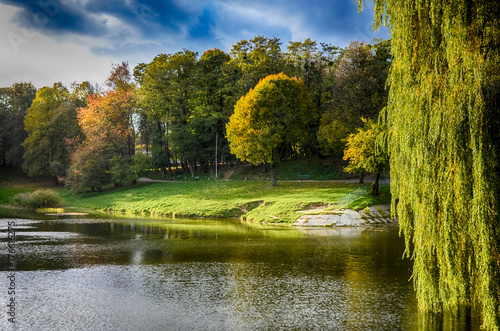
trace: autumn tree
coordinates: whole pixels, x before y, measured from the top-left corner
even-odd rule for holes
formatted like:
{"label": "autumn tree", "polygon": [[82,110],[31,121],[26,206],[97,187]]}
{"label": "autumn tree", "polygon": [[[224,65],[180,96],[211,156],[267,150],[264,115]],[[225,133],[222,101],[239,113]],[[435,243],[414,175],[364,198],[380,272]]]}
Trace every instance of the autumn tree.
{"label": "autumn tree", "polygon": [[439,0],[408,1],[376,0],[375,26],[386,24],[391,28],[393,62],[390,74],[391,87],[387,109],[388,114],[392,204],[399,218],[400,227],[406,241],[406,254],[414,259],[413,277],[419,308],[428,311],[455,310],[461,305],[473,305],[481,314],[484,328],[497,331],[500,327],[500,99],[500,5],[499,1],[483,0],[470,1],[458,0],[444,2]]}
{"label": "autumn tree", "polygon": [[133,124],[133,116],[136,104],[135,93],[135,86],[132,82],[127,63],[122,63],[114,66],[107,83],[109,90],[97,92],[88,96],[86,106],[78,109],[78,124],[84,135],[84,139],[80,142],[76,140],[73,144],[73,152],[71,156],[71,167],[67,184],[73,191],[80,191],[87,187],[96,188],[100,190],[102,186],[112,181],[117,185],[135,179],[133,156],[135,152],[135,134]]}
{"label": "autumn tree", "polygon": [[36,96],[36,88],[30,83],[17,83],[9,87],[0,89],[0,167],[7,166],[21,167],[22,163],[22,159],[24,152],[22,142],[27,138],[27,134],[24,128],[24,119],[33,100]]}
{"label": "autumn tree", "polygon": [[346,172],[351,173],[366,172],[373,173],[375,176],[372,188],[371,195],[379,195],[379,183],[380,177],[386,166],[388,166],[389,159],[386,146],[387,138],[387,129],[383,121],[378,123],[370,119],[362,119],[364,125],[362,128],[358,128],[356,133],[351,133],[347,138],[347,145],[344,151],[343,159],[349,161],[349,165],[345,169]]}
{"label": "autumn tree", "polygon": [[322,115],[318,136],[319,143],[323,151],[327,154],[340,155],[345,147],[345,138],[363,125],[361,118],[367,118],[376,119],[381,109],[386,105],[388,92],[385,88],[390,61],[387,41],[382,41],[373,46],[364,43],[352,42],[347,49],[336,69],[330,107]]}
{"label": "autumn tree", "polygon": [[271,176],[272,186],[277,186],[275,166],[281,161],[282,157],[287,151],[292,150],[298,154],[302,153],[301,148],[307,136],[309,123],[314,119],[315,113],[307,88],[300,79],[290,78],[283,73],[275,75],[271,75],[263,79],[252,89],[236,103],[234,111],[227,126],[227,137],[230,143],[231,152],[243,161],[255,163],[265,163],[271,165]]}

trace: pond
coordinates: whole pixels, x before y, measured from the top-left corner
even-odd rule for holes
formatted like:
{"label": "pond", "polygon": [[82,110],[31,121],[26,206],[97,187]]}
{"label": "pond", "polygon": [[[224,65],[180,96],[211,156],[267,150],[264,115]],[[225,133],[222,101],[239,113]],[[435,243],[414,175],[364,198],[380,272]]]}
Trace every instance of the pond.
{"label": "pond", "polygon": [[[411,262],[402,258],[404,244],[396,229],[370,228],[297,229],[289,227],[265,226],[231,220],[144,219],[136,218],[96,218],[40,216],[26,218],[0,217],[1,239],[0,304],[0,330],[207,330],[460,330],[479,329],[478,320],[466,313],[456,316],[424,316],[417,312],[414,290],[411,281]],[[8,235],[9,223],[15,234]]]}

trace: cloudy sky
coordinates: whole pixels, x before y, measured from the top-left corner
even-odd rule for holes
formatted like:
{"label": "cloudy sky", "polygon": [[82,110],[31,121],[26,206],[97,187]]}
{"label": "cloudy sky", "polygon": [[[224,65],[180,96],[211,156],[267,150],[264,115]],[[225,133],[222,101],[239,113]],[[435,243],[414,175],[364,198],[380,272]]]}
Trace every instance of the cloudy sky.
{"label": "cloudy sky", "polygon": [[234,44],[243,39],[250,39],[257,35],[281,38],[284,49],[290,41],[302,41],[307,38],[344,47],[354,40],[371,42],[374,38],[388,38],[387,30],[372,32],[373,10],[369,7],[359,14],[354,0],[143,0],[0,0],[0,87],[23,81],[31,82],[37,87],[47,86],[59,81],[69,87],[72,82],[88,80],[94,83],[102,84],[110,72],[112,63],[128,61],[132,68],[139,62],[149,63],[158,53],[175,53],[185,48],[202,54],[205,50],[216,48],[229,52]]}

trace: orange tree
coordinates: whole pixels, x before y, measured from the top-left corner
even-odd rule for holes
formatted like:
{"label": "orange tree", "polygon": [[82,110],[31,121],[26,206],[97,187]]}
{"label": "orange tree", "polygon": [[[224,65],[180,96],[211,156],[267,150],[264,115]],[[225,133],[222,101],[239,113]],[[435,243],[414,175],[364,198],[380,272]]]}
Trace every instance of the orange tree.
{"label": "orange tree", "polygon": [[135,179],[133,160],[135,145],[135,135],[132,118],[136,107],[136,95],[135,86],[131,81],[127,63],[123,63],[114,66],[106,84],[111,88],[107,91],[102,91],[88,96],[86,107],[78,108],[77,112],[78,124],[84,136],[83,141],[72,141],[73,152],[71,156],[71,166],[65,183],[74,191],[81,191],[88,187],[96,188],[100,190],[102,186],[112,181],[118,186],[123,182],[130,181]]}
{"label": "orange tree", "polygon": [[271,166],[271,176],[272,186],[277,186],[275,167],[285,154],[291,155],[290,151],[296,154],[302,153],[301,146],[307,141],[310,123],[315,119],[316,115],[308,90],[300,79],[291,78],[282,73],[275,75],[270,75],[263,79],[251,90],[245,95],[239,99],[234,108],[234,114],[230,117],[229,122],[226,126],[231,153],[243,161],[268,164]]}

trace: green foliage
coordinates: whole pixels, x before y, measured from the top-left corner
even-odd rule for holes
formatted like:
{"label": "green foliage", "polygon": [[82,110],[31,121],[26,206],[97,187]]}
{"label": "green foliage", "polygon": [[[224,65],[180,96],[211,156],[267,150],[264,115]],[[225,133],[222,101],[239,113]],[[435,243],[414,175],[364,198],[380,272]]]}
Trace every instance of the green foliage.
{"label": "green foliage", "polygon": [[373,46],[364,43],[352,42],[347,49],[335,71],[335,79],[330,107],[326,110],[322,116],[318,134],[319,145],[326,154],[341,155],[345,145],[345,138],[357,128],[363,125],[361,118],[376,119],[380,111],[387,103],[387,92],[385,88],[390,59],[388,41],[379,41]]}
{"label": "green foliage", "polygon": [[12,203],[16,206],[27,208],[39,208],[58,207],[62,205],[62,202],[57,191],[52,190],[48,189],[38,189],[33,192],[27,193],[20,193],[15,195],[12,200]]}
{"label": "green foliage", "polygon": [[133,157],[133,164],[134,170],[133,170],[137,175],[138,177],[143,176],[147,173],[149,172],[152,167],[152,160],[150,155],[142,153],[135,153]]}
{"label": "green foliage", "polygon": [[349,160],[349,164],[345,169],[346,172],[351,173],[362,171],[373,173],[380,173],[388,162],[389,160],[386,148],[387,147],[379,142],[385,142],[386,131],[385,127],[376,123],[370,119],[362,119],[365,124],[364,127],[358,129],[356,134],[350,134],[347,139],[347,147],[344,153],[344,160]]}
{"label": "green foliage", "polygon": [[24,120],[25,129],[28,135],[23,144],[25,150],[24,157],[23,170],[31,177],[56,177],[63,178],[69,163],[69,152],[67,146],[67,139],[74,138],[80,134],[77,124],[75,105],[70,102],[70,93],[60,82],[51,87],[45,87],[39,90]]}
{"label": "green foliage", "polygon": [[500,217],[500,107],[500,47],[500,6],[498,1],[481,0],[475,1],[458,0],[454,1],[427,0],[415,2],[388,0],[376,0],[375,24],[387,23],[391,29],[393,62],[390,75],[391,87],[387,109],[388,120],[393,208],[397,207],[401,230],[406,239],[407,255],[414,259],[413,279],[417,292],[419,307],[424,310],[456,309],[460,305],[473,305],[481,311],[484,328],[494,330],[500,329]]}
{"label": "green foliage", "polygon": [[27,134],[24,128],[24,119],[32,102],[36,95],[36,88],[30,83],[16,83],[8,88],[0,88],[0,166],[14,166],[18,167],[22,165],[22,157],[24,153],[22,142],[27,138]]}
{"label": "green foliage", "polygon": [[375,174],[375,179],[372,185],[372,194],[377,196],[379,187],[378,183],[381,174],[388,164],[389,160],[387,149],[387,128],[382,119],[379,124],[369,119],[361,119],[365,124],[363,128],[359,128],[357,134],[350,134],[347,139],[347,147],[344,152],[344,160],[349,160],[349,164],[344,170],[350,173],[363,172],[367,172]]}
{"label": "green foliage", "polygon": [[61,192],[66,204],[75,207],[107,211],[121,211],[130,213],[150,215],[165,215],[211,217],[238,217],[243,216],[255,221],[275,223],[294,222],[300,215],[297,211],[309,204],[317,203],[328,204],[335,204],[343,196],[357,187],[353,184],[322,182],[285,182],[276,187],[266,187],[266,183],[249,181],[219,181],[207,180],[144,184],[97,193],[86,193],[82,195],[74,195],[66,191]]}
{"label": "green foliage", "polygon": [[[259,82],[256,87],[239,100],[235,106],[235,111],[226,127],[227,131],[227,137],[230,143],[231,152],[243,161],[270,164],[273,171],[275,165],[281,161],[281,157],[287,149],[299,154],[301,153],[301,145],[306,141],[308,132],[307,128],[309,123],[314,120],[315,114],[308,91],[301,80],[290,78],[283,74],[269,76]],[[272,171],[272,185],[276,185],[276,179]]]}
{"label": "green foliage", "polygon": [[110,160],[110,166],[109,170],[111,177],[111,181],[117,186],[121,186],[125,182],[129,182],[137,179],[137,174],[135,171],[134,160],[131,156],[126,158],[119,154],[113,156]]}

